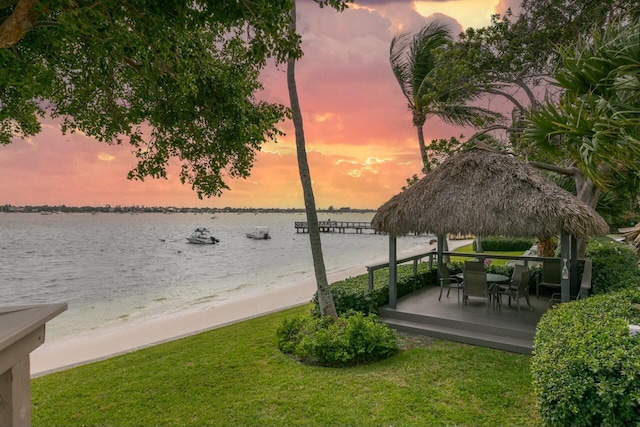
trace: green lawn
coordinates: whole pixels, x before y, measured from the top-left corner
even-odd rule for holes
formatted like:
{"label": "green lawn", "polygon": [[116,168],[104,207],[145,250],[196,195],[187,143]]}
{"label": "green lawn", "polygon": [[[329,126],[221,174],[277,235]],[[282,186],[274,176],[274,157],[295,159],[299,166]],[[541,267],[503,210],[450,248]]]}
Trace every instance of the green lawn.
{"label": "green lawn", "polygon": [[308,312],[310,305],[272,314],[95,363],[32,379],[33,426],[65,425],[159,426],[414,426],[471,425],[475,426],[540,425],[540,420],[534,402],[529,367],[531,357],[506,352],[427,338],[407,337],[402,340],[405,349],[392,358],[374,364],[342,369],[304,366],[282,354],[275,345],[275,330],[284,318]]}
{"label": "green lawn", "polygon": [[[486,251],[482,253],[489,258],[491,258],[491,255],[500,255],[511,256],[509,255],[518,256],[522,256],[524,252],[523,251],[505,252],[498,252]],[[469,253],[476,253],[473,249],[473,243],[468,245],[462,246],[456,249],[454,252]],[[466,260],[471,259],[470,257],[451,256],[450,258],[451,262],[463,262]],[[503,259],[492,259],[492,265],[504,265],[510,260]]]}

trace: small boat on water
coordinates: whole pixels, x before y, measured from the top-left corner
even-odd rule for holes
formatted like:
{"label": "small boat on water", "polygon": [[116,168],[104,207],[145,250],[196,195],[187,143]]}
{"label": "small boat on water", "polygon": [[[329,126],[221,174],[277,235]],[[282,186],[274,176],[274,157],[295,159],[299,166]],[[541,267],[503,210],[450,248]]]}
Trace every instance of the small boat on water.
{"label": "small boat on water", "polygon": [[264,226],[257,226],[250,232],[246,233],[246,237],[259,240],[264,240],[269,239],[271,238],[268,227]]}
{"label": "small boat on water", "polygon": [[205,228],[196,228],[193,232],[187,239],[189,243],[198,244],[213,244],[220,243],[218,239],[211,235],[210,231]]}

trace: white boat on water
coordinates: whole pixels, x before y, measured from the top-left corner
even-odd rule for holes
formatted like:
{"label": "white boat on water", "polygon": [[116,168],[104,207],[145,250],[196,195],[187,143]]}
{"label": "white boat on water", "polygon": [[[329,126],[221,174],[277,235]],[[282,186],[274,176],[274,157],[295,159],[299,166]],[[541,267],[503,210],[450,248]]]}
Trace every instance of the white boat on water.
{"label": "white boat on water", "polygon": [[268,227],[264,226],[257,226],[250,232],[246,233],[246,237],[259,240],[264,240],[269,239],[271,238]]}
{"label": "white boat on water", "polygon": [[211,235],[210,231],[205,228],[196,228],[193,232],[187,239],[189,243],[198,244],[213,244],[220,243],[218,239]]}

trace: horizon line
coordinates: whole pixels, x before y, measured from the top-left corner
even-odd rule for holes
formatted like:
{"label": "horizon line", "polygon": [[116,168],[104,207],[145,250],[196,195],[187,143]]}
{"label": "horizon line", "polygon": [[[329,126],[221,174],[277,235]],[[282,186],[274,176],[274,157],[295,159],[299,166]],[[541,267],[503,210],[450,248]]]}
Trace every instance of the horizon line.
{"label": "horizon line", "polygon": [[[23,205],[1,204],[0,211],[6,211],[8,209],[28,209],[49,210],[72,209],[115,210],[119,210],[126,209],[130,210],[135,209],[153,209],[192,210],[215,210],[219,211],[234,210],[295,210],[306,211],[306,207],[234,207],[230,206],[220,207],[169,206],[167,205],[155,205],[151,206],[143,205],[119,205],[111,206],[110,204],[102,205],[50,205],[46,204],[40,205]],[[317,208],[316,211],[326,211],[339,213],[342,212],[367,211],[374,211],[378,208],[361,208],[343,207],[335,208],[331,206],[327,208]]]}

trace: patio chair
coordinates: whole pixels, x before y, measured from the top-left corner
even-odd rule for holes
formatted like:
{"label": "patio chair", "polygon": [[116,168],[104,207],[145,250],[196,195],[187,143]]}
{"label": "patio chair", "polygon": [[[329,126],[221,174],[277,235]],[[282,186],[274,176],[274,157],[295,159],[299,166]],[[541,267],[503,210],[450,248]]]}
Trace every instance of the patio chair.
{"label": "patio chair", "polygon": [[528,269],[521,265],[516,265],[514,268],[514,273],[511,282],[507,285],[501,285],[496,288],[497,306],[500,307],[501,303],[501,296],[506,294],[509,298],[508,303],[511,307],[511,300],[514,299],[517,305],[518,311],[521,312],[519,300],[524,297],[526,299],[529,310],[533,310],[529,298],[529,291],[530,273]]}
{"label": "patio chair", "polygon": [[451,288],[456,288],[458,295],[458,305],[460,302],[460,291],[463,287],[463,283],[456,277],[451,277],[448,269],[446,264],[438,263],[437,267],[439,276],[440,286],[440,294],[438,300],[441,300],[443,290],[446,285],[448,288],[447,295],[446,295],[448,299]]}
{"label": "patio chair", "polygon": [[524,264],[515,264],[514,267],[509,283],[505,285],[501,285],[502,288],[505,289],[510,287],[514,288],[518,286],[521,281],[522,277],[522,273],[528,268],[523,265]]}
{"label": "patio chair", "polygon": [[522,273],[526,268],[524,264],[515,264],[512,273],[509,283],[505,284],[499,284],[500,290],[505,290],[509,288],[513,288],[518,286],[521,280]]}
{"label": "patio chair", "polygon": [[468,270],[466,268],[463,274],[464,279],[463,284],[463,308],[468,302],[468,297],[480,297],[487,300],[487,313],[489,310],[489,306],[491,302],[491,292],[488,288],[487,283],[486,273],[483,271]]}
{"label": "patio chair", "polygon": [[540,286],[543,286],[555,288],[561,288],[561,259],[544,260],[542,264],[541,278],[536,284],[536,298],[540,297],[539,296],[539,290]]}
{"label": "patio chair", "polygon": [[[585,262],[580,285],[580,289],[576,297],[571,297],[572,300],[578,300],[583,299],[587,297],[591,294],[592,290],[592,259],[586,259]],[[549,308],[554,304],[561,302],[561,293],[553,293],[549,301]]]}
{"label": "patio chair", "polygon": [[485,271],[484,267],[484,263],[479,261],[480,260],[466,260],[465,263],[465,270],[481,271],[483,272]]}

